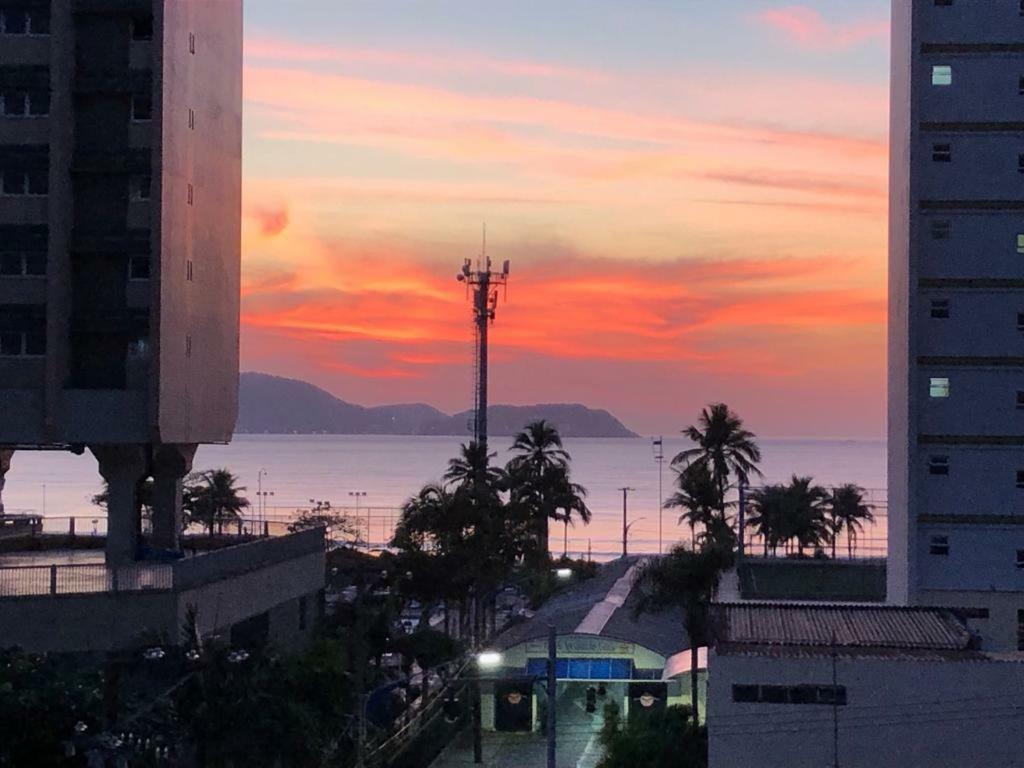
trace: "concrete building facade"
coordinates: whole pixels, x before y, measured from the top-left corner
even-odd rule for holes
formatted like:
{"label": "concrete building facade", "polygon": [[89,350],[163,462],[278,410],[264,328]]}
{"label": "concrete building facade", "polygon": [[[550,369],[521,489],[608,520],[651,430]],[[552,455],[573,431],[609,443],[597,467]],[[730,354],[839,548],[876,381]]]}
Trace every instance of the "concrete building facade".
{"label": "concrete building facade", "polygon": [[975,636],[952,610],[923,608],[737,604],[715,606],[713,647],[709,660],[708,705],[709,763],[710,768],[815,768],[838,765],[848,768],[904,768],[908,766],[1018,766],[1024,743],[1019,727],[1019,692],[1024,681],[1024,661],[1018,654],[998,655],[975,649]]}
{"label": "concrete building facade", "polygon": [[15,449],[90,449],[110,487],[108,560],[114,564],[136,558],[138,529],[136,488],[146,476],[155,479],[153,546],[176,550],[180,528],[180,487],[198,444],[229,441],[237,414],[241,206],[242,0],[0,0],[0,491]]}
{"label": "concrete building facade", "polygon": [[891,150],[889,350],[889,540],[888,599],[896,604],[961,606],[972,610],[987,647],[1005,649],[1024,647],[1024,419],[1024,71],[1024,7],[1019,0],[893,0]]}

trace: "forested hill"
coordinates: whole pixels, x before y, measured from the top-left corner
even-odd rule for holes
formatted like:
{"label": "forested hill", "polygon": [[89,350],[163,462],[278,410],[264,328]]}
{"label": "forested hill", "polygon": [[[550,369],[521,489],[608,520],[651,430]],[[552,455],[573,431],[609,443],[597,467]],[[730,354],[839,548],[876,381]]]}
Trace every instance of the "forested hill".
{"label": "forested hill", "polygon": [[[406,404],[366,407],[346,402],[308,382],[251,372],[240,374],[240,411],[236,433],[301,434],[353,434],[436,435],[467,436],[471,430],[471,411],[450,415],[426,404]],[[490,434],[498,436],[514,435],[529,421],[545,419],[556,425],[564,437],[636,437],[634,433],[607,411],[592,409],[579,404],[541,404],[528,406],[495,405],[488,409]]]}

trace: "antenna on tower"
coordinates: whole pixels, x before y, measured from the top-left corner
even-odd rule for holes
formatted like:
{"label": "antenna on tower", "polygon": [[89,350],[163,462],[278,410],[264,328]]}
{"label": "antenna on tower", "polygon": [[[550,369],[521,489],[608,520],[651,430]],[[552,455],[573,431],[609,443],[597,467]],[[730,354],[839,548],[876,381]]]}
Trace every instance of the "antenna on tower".
{"label": "antenna on tower", "polygon": [[504,261],[501,272],[493,272],[487,250],[487,226],[485,221],[482,228],[482,246],[481,257],[476,270],[472,270],[472,262],[467,258],[456,279],[467,284],[467,289],[472,291],[475,335],[475,379],[473,433],[475,442],[486,452],[488,434],[487,425],[488,391],[488,330],[495,319],[500,291],[506,289],[510,270],[509,260]]}

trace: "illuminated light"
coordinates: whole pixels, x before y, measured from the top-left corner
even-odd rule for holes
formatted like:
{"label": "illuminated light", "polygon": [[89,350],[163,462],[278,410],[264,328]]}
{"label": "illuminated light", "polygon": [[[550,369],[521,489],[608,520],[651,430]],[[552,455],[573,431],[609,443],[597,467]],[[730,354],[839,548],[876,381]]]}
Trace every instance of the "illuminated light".
{"label": "illuminated light", "polygon": [[556,570],[556,576],[560,579],[568,579],[572,577],[573,571],[569,568],[560,568]]}
{"label": "illuminated light", "polygon": [[495,668],[501,665],[503,660],[502,654],[498,652],[489,651],[478,654],[477,659],[478,665],[482,668]]}

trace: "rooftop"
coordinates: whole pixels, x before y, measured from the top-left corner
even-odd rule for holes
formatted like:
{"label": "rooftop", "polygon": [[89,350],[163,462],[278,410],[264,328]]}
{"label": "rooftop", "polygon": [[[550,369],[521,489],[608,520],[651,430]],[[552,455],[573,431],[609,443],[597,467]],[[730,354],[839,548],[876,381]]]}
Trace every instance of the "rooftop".
{"label": "rooftop", "polygon": [[595,577],[575,585],[556,595],[537,611],[531,619],[510,628],[497,639],[496,646],[506,650],[527,641],[546,637],[549,624],[553,624],[558,635],[591,635],[638,644],[667,658],[687,648],[687,638],[681,618],[676,612],[643,615],[634,620],[632,613],[636,598],[632,593],[632,569],[641,562],[640,556],[616,559],[602,566]]}
{"label": "rooftop", "polygon": [[972,645],[972,635],[962,620],[951,609],[889,606],[849,605],[810,605],[767,603],[738,603],[713,605],[712,630],[716,647],[742,647],[746,652],[758,648],[832,648],[873,652],[889,650],[910,651],[969,651]]}

